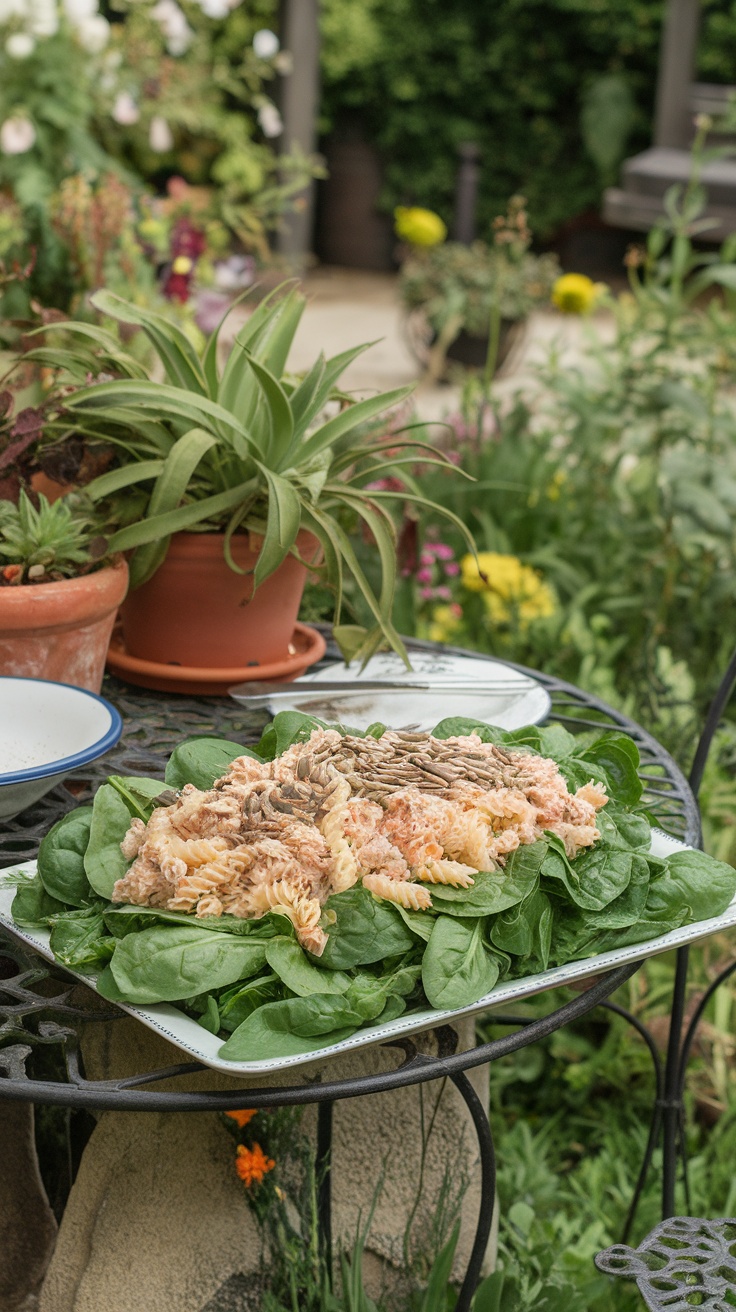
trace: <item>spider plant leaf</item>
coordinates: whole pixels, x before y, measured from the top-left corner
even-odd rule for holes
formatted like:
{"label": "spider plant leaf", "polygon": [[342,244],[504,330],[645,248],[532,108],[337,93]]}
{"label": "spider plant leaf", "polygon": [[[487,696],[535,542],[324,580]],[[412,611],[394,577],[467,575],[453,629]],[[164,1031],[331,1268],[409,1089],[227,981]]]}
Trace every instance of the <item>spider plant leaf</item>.
{"label": "spider plant leaf", "polygon": [[339,541],[333,530],[333,524],[329,514],[323,514],[318,507],[302,502],[303,525],[317,537],[321,544],[324,555],[324,566],[327,582],[335,589],[335,623],[339,623],[343,600],[343,569]]}
{"label": "spider plant leaf", "polygon": [[250,353],[278,378],[283,374],[291,347],[306,304],[306,299],[296,288],[292,288],[287,295],[277,302],[273,314],[256,347]]}
{"label": "spider plant leaf", "polygon": [[391,500],[398,500],[407,501],[423,509],[432,509],[442,517],[450,520],[461,533],[467,543],[469,551],[475,556],[477,552],[477,546],[470,531],[460,518],[447,507],[433,501],[421,494],[418,489],[414,491],[408,478],[404,478],[407,484],[407,492],[397,492],[378,490],[372,490],[371,495],[376,501]]}
{"label": "spider plant leaf", "polygon": [[[376,621],[379,630],[387,642],[402,658],[410,669],[410,663],[403,641],[393,625],[390,614],[382,613],[381,607],[360,565],[349,537],[337,520],[333,519],[334,530],[339,546],[340,553]],[[394,556],[393,563],[394,577],[396,565]]]}
{"label": "spider plant leaf", "polygon": [[381,570],[381,590],[378,601],[381,613],[390,616],[393,608],[396,580],[396,534],[393,522],[388,512],[378,503],[372,503],[366,499],[365,493],[343,486],[339,495],[347,505],[351,505],[356,514],[363,519],[373,536],[379,555]]}
{"label": "spider plant leaf", "polygon": [[163,459],[153,459],[123,466],[101,475],[90,483],[85,490],[88,496],[94,501],[101,500],[110,495],[134,484],[158,477],[161,473],[165,463]]}
{"label": "spider plant leaf", "polygon": [[[212,434],[200,429],[192,429],[176,441],[164,462],[151,494],[146,513],[147,518],[159,517],[165,513],[176,509],[186,492],[193,474],[205,454],[217,443]],[[135,587],[152,575],[165,558],[171,536],[162,536],[159,540],[142,546],[136,551],[131,568],[131,586]]]}
{"label": "spider plant leaf", "polygon": [[106,290],[100,290],[90,298],[92,305],[102,313],[123,323],[135,324],[143,329],[157,352],[172,384],[193,392],[202,394],[206,393],[206,384],[201,365],[193,345],[179,327],[159,314],[141,308]]}
{"label": "spider plant leaf", "polygon": [[128,550],[188,528],[232,510],[243,501],[247,501],[257,489],[258,483],[257,479],[250,479],[232,488],[187,504],[176,509],[123,528],[110,537],[109,548],[113,551]]}
{"label": "spider plant leaf", "polygon": [[329,399],[335,385],[340,377],[349,365],[361,354],[377,343],[369,342],[349,349],[326,361],[324,374],[319,387],[316,391],[310,408],[301,426],[303,432],[319,413]]}
{"label": "spider plant leaf", "polygon": [[219,384],[219,377],[217,359],[220,332],[233,310],[251,294],[254,288],[249,288],[230,302],[224,314],[214,330],[210,335],[202,360],[202,368],[210,399],[216,400],[218,396]]}
{"label": "spider plant leaf", "polygon": [[290,464],[304,464],[320,452],[330,447],[340,438],[361,424],[366,422],[404,400],[412,393],[414,387],[408,386],[358,402],[344,410],[325,424],[303,442],[288,453]]}
{"label": "spider plant leaf", "polygon": [[[279,303],[274,304],[273,299],[280,289],[276,288],[256,309],[236,335],[219,384],[217,402],[247,422],[249,416],[246,404],[253,405],[254,386],[252,377],[248,376],[244,384],[242,373],[243,359],[249,355],[254,355],[263,363],[270,324],[279,313]],[[282,370],[271,370],[280,374]]]}
{"label": "spider plant leaf", "polygon": [[63,366],[59,365],[59,352],[52,347],[40,347],[24,353],[23,357],[24,361],[30,361],[54,369],[62,366],[67,373],[85,380],[90,373],[95,374],[100,370],[100,359],[90,351],[75,350],[68,348],[64,350]]}
{"label": "spider plant leaf", "polygon": [[293,415],[288,397],[274,375],[254,356],[249,356],[248,363],[255,374],[259,386],[265,399],[269,430],[269,458],[272,463],[276,462],[290,445],[293,437],[294,425]]}
{"label": "spider plant leaf", "polygon": [[[104,358],[96,357],[98,366],[108,362],[118,373],[122,367],[132,377],[148,378],[148,373],[144,365],[122,350],[119,341],[110,333],[96,325],[73,321],[64,321],[60,323],[45,325],[28,333],[29,337],[50,333],[58,330],[92,339],[96,346],[101,347],[105,354]],[[65,355],[66,351],[58,348]]]}
{"label": "spider plant leaf", "polygon": [[116,380],[109,383],[96,384],[78,391],[65,400],[66,410],[89,410],[102,412],[109,407],[114,408],[117,401],[126,406],[134,406],[153,410],[162,418],[168,420],[172,417],[185,419],[195,426],[201,426],[208,420],[210,429],[217,427],[218,433],[222,436],[221,430],[239,433],[247,442],[251,441],[250,435],[237,418],[217,403],[200,394],[194,394],[165,384],[142,380]]}
{"label": "spider plant leaf", "polygon": [[280,565],[293,546],[301,526],[302,510],[298,494],[292,484],[259,463],[258,466],[268,486],[268,505],[265,535],[254,573],[254,584],[256,588]]}
{"label": "spider plant leaf", "polygon": [[291,393],[290,400],[295,430],[298,434],[307,426],[314,411],[312,409],[315,397],[323,381],[326,365],[325,356],[321,353],[311,368]]}

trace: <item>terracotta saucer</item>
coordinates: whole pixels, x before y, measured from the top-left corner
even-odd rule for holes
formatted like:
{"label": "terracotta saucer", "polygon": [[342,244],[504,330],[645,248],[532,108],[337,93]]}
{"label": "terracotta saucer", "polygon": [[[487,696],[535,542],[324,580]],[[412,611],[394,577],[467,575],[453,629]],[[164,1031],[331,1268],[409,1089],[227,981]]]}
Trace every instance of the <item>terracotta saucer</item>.
{"label": "terracotta saucer", "polygon": [[113,631],[107,658],[107,668],[109,672],[132,684],[159,691],[185,694],[225,695],[230,687],[245,680],[264,679],[291,680],[322,658],[326,649],[325,639],[316,630],[297,622],[289,647],[289,655],[282,661],[251,665],[239,668],[202,668],[152,662],[132,656],[126,650],[120,626]]}

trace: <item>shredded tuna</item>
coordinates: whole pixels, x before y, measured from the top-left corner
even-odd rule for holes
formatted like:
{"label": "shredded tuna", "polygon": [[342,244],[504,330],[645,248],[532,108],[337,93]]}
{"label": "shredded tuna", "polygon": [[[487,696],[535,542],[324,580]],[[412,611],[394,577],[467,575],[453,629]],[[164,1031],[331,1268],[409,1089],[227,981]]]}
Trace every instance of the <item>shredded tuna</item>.
{"label": "shredded tuna", "polygon": [[303,946],[319,956],[327,938],[320,922],[326,899],[360,882],[376,896],[415,910],[432,906],[428,885],[443,883],[469,888],[477,871],[501,871],[509,854],[550,830],[560,836],[570,857],[597,841],[596,812],[608,801],[604,790],[592,780],[571,794],[555,762],[529,752],[506,750],[485,743],[475,734],[440,741],[425,734],[388,732],[379,740],[316,729],[307,742],[295,744],[272,763],[239,757],[209,791],[187,784],[171,805],[157,807],[146,825],[134,819],[120,849],[133,863],[114,888],[112,900],[190,912],[198,917],[228,915],[254,919],[273,911],[289,917]]}

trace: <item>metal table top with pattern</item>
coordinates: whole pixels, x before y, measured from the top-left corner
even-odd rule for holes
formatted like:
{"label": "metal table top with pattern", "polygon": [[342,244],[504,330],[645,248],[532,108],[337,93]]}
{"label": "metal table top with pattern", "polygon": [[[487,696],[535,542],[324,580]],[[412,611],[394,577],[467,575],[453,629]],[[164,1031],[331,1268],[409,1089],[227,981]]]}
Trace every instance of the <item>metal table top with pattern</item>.
{"label": "metal table top with pattern", "polygon": [[[151,1085],[204,1069],[197,1063],[188,1062],[118,1080],[86,1080],[78,1046],[78,1029],[87,1022],[106,1024],[125,1013],[80,1002],[81,985],[58,968],[46,965],[17,940],[0,935],[0,1097],[90,1109],[203,1111],[235,1109],[246,1101],[252,1107],[319,1103],[318,1153],[325,1157],[329,1150],[331,1108],[334,1101],[449,1077],[466,1101],[478,1135],[483,1179],[481,1207],[473,1252],[456,1310],[467,1312],[478,1278],[491,1224],[495,1186],[494,1154],[487,1115],[465,1072],[520,1049],[602,1004],[642,963],[630,963],[597,978],[564,1005],[539,1019],[493,1016],[511,1029],[500,1038],[457,1053],[455,1031],[445,1025],[436,1031],[436,1056],[420,1053],[410,1039],[396,1040],[397,1062],[392,1069],[354,1079],[330,1080],[328,1067],[322,1081],[245,1091],[234,1080],[232,1091],[161,1091]],[[49,827],[72,807],[87,801],[110,773],[144,775],[159,772],[173,749],[186,736],[213,734],[246,744],[258,740],[269,712],[244,708],[228,698],[194,698],[144,691],[108,678],[102,691],[123,715],[124,729],[119,745],[99,761],[70,776],[43,799],[7,824],[0,836],[0,867],[32,859]],[[553,700],[549,719],[565,725],[570,731],[610,727],[627,732],[639,746],[645,802],[661,827],[686,844],[700,843],[699,813],[687,782],[672,758],[642,727],[585,692],[537,671],[524,670],[542,682]],[[36,1057],[51,1046],[64,1057],[57,1076],[48,1078],[49,1062]],[[324,1226],[329,1230],[329,1178],[326,1174],[321,1201]],[[409,650],[432,650],[436,645],[412,640]],[[337,659],[337,649],[330,644],[326,659]],[[472,654],[456,648],[441,649],[456,655]]]}

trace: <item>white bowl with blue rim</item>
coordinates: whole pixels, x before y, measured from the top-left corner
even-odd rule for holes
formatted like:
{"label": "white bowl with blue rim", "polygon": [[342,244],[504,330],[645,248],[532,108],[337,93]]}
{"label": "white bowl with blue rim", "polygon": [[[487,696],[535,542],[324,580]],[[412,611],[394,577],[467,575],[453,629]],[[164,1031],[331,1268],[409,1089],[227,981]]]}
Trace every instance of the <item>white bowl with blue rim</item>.
{"label": "white bowl with blue rim", "polygon": [[9,819],[30,806],[70,773],[99,758],[119,741],[122,730],[122,720],[116,709],[101,696],[80,688],[50,681],[8,676],[0,678],[0,821]]}

